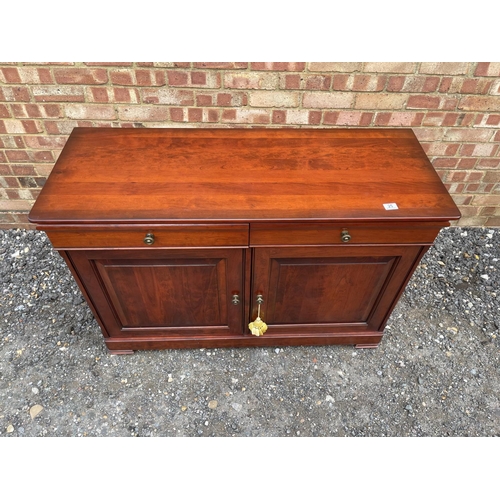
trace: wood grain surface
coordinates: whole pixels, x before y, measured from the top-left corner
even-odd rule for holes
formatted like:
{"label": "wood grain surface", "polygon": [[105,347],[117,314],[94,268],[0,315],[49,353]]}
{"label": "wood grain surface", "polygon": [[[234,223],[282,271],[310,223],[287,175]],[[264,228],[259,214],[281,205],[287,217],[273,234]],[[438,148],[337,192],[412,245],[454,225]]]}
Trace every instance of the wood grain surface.
{"label": "wood grain surface", "polygon": [[[444,221],[458,219],[460,214],[411,129],[127,129],[75,128],[70,137],[30,214],[30,221],[38,224],[67,223],[110,223],[258,221],[338,221],[348,219],[352,221],[419,221],[423,220]],[[383,204],[396,203],[398,210],[386,210]]]}

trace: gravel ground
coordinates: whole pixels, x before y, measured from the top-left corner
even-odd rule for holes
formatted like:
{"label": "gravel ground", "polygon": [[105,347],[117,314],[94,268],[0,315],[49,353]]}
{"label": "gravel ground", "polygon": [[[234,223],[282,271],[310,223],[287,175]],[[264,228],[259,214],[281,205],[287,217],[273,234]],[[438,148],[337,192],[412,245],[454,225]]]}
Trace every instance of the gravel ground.
{"label": "gravel ground", "polygon": [[500,337],[500,229],[457,227],[442,230],[433,248],[426,254],[392,315],[379,349],[357,350],[349,346],[138,351],[132,356],[109,355],[97,324],[64,263],[42,232],[19,230],[0,231],[0,436],[405,436],[500,436],[500,386],[499,371]]}

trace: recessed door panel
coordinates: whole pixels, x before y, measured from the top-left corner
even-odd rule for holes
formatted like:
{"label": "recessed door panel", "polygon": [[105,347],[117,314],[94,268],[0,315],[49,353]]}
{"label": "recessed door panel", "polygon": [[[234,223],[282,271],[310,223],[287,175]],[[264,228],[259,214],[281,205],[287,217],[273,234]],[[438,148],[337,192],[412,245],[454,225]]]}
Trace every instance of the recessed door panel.
{"label": "recessed door panel", "polygon": [[402,288],[420,252],[421,247],[358,247],[349,245],[345,247],[299,247],[255,248],[252,293],[253,306],[250,319],[254,319],[257,313],[255,298],[260,293],[264,301],[261,305],[261,317],[269,326],[268,334],[283,332],[291,333],[339,331],[345,329],[354,332],[379,330]]}
{"label": "recessed door panel", "polygon": [[[93,305],[110,336],[165,335],[196,335],[241,334],[243,317],[243,249],[218,249],[158,250],[96,250],[68,252],[81,280],[93,301]],[[234,303],[234,295],[238,295],[238,301]]]}
{"label": "recessed door panel", "polygon": [[227,312],[226,301],[218,298],[227,296],[227,289],[225,277],[226,259],[166,259],[153,261],[135,260],[97,260],[95,264],[123,327],[162,326],[171,327],[178,326],[211,326],[227,324]]}
{"label": "recessed door panel", "polygon": [[[282,259],[272,259],[271,284],[275,290],[274,307],[269,312],[273,322],[281,324],[300,323],[352,323],[367,322],[376,300],[389,273],[396,261],[396,257],[369,258],[365,257],[351,258],[331,258],[314,259],[308,258]],[[289,293],[295,289],[296,293]]]}

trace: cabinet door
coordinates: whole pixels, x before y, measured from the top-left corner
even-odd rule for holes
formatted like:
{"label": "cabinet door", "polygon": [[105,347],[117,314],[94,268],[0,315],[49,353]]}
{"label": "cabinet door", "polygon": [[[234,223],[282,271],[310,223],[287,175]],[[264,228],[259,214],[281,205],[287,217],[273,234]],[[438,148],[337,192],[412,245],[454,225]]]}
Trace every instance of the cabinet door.
{"label": "cabinet door", "polygon": [[[159,249],[137,250],[98,250],[68,251],[68,256],[107,336],[114,337],[175,336],[179,337],[206,336],[221,334],[241,334],[243,315],[243,265],[243,249],[197,249],[177,250]],[[233,305],[233,295],[239,295],[239,302]]]}
{"label": "cabinet door", "polygon": [[403,246],[397,247],[370,246],[365,247],[348,246],[344,247],[301,247],[257,248],[254,255],[254,273],[251,297],[253,302],[251,320],[257,316],[256,295],[262,293],[261,318],[270,326],[266,335],[297,333],[303,335],[341,332],[356,333],[381,331],[390,312],[422,253],[422,247]]}

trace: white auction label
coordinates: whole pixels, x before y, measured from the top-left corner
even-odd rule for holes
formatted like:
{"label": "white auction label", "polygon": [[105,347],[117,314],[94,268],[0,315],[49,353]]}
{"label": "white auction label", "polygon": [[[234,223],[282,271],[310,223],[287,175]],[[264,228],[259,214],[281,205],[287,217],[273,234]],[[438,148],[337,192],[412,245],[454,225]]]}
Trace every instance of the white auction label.
{"label": "white auction label", "polygon": [[398,210],[399,207],[398,207],[396,203],[387,203],[383,205],[386,211],[387,210]]}

